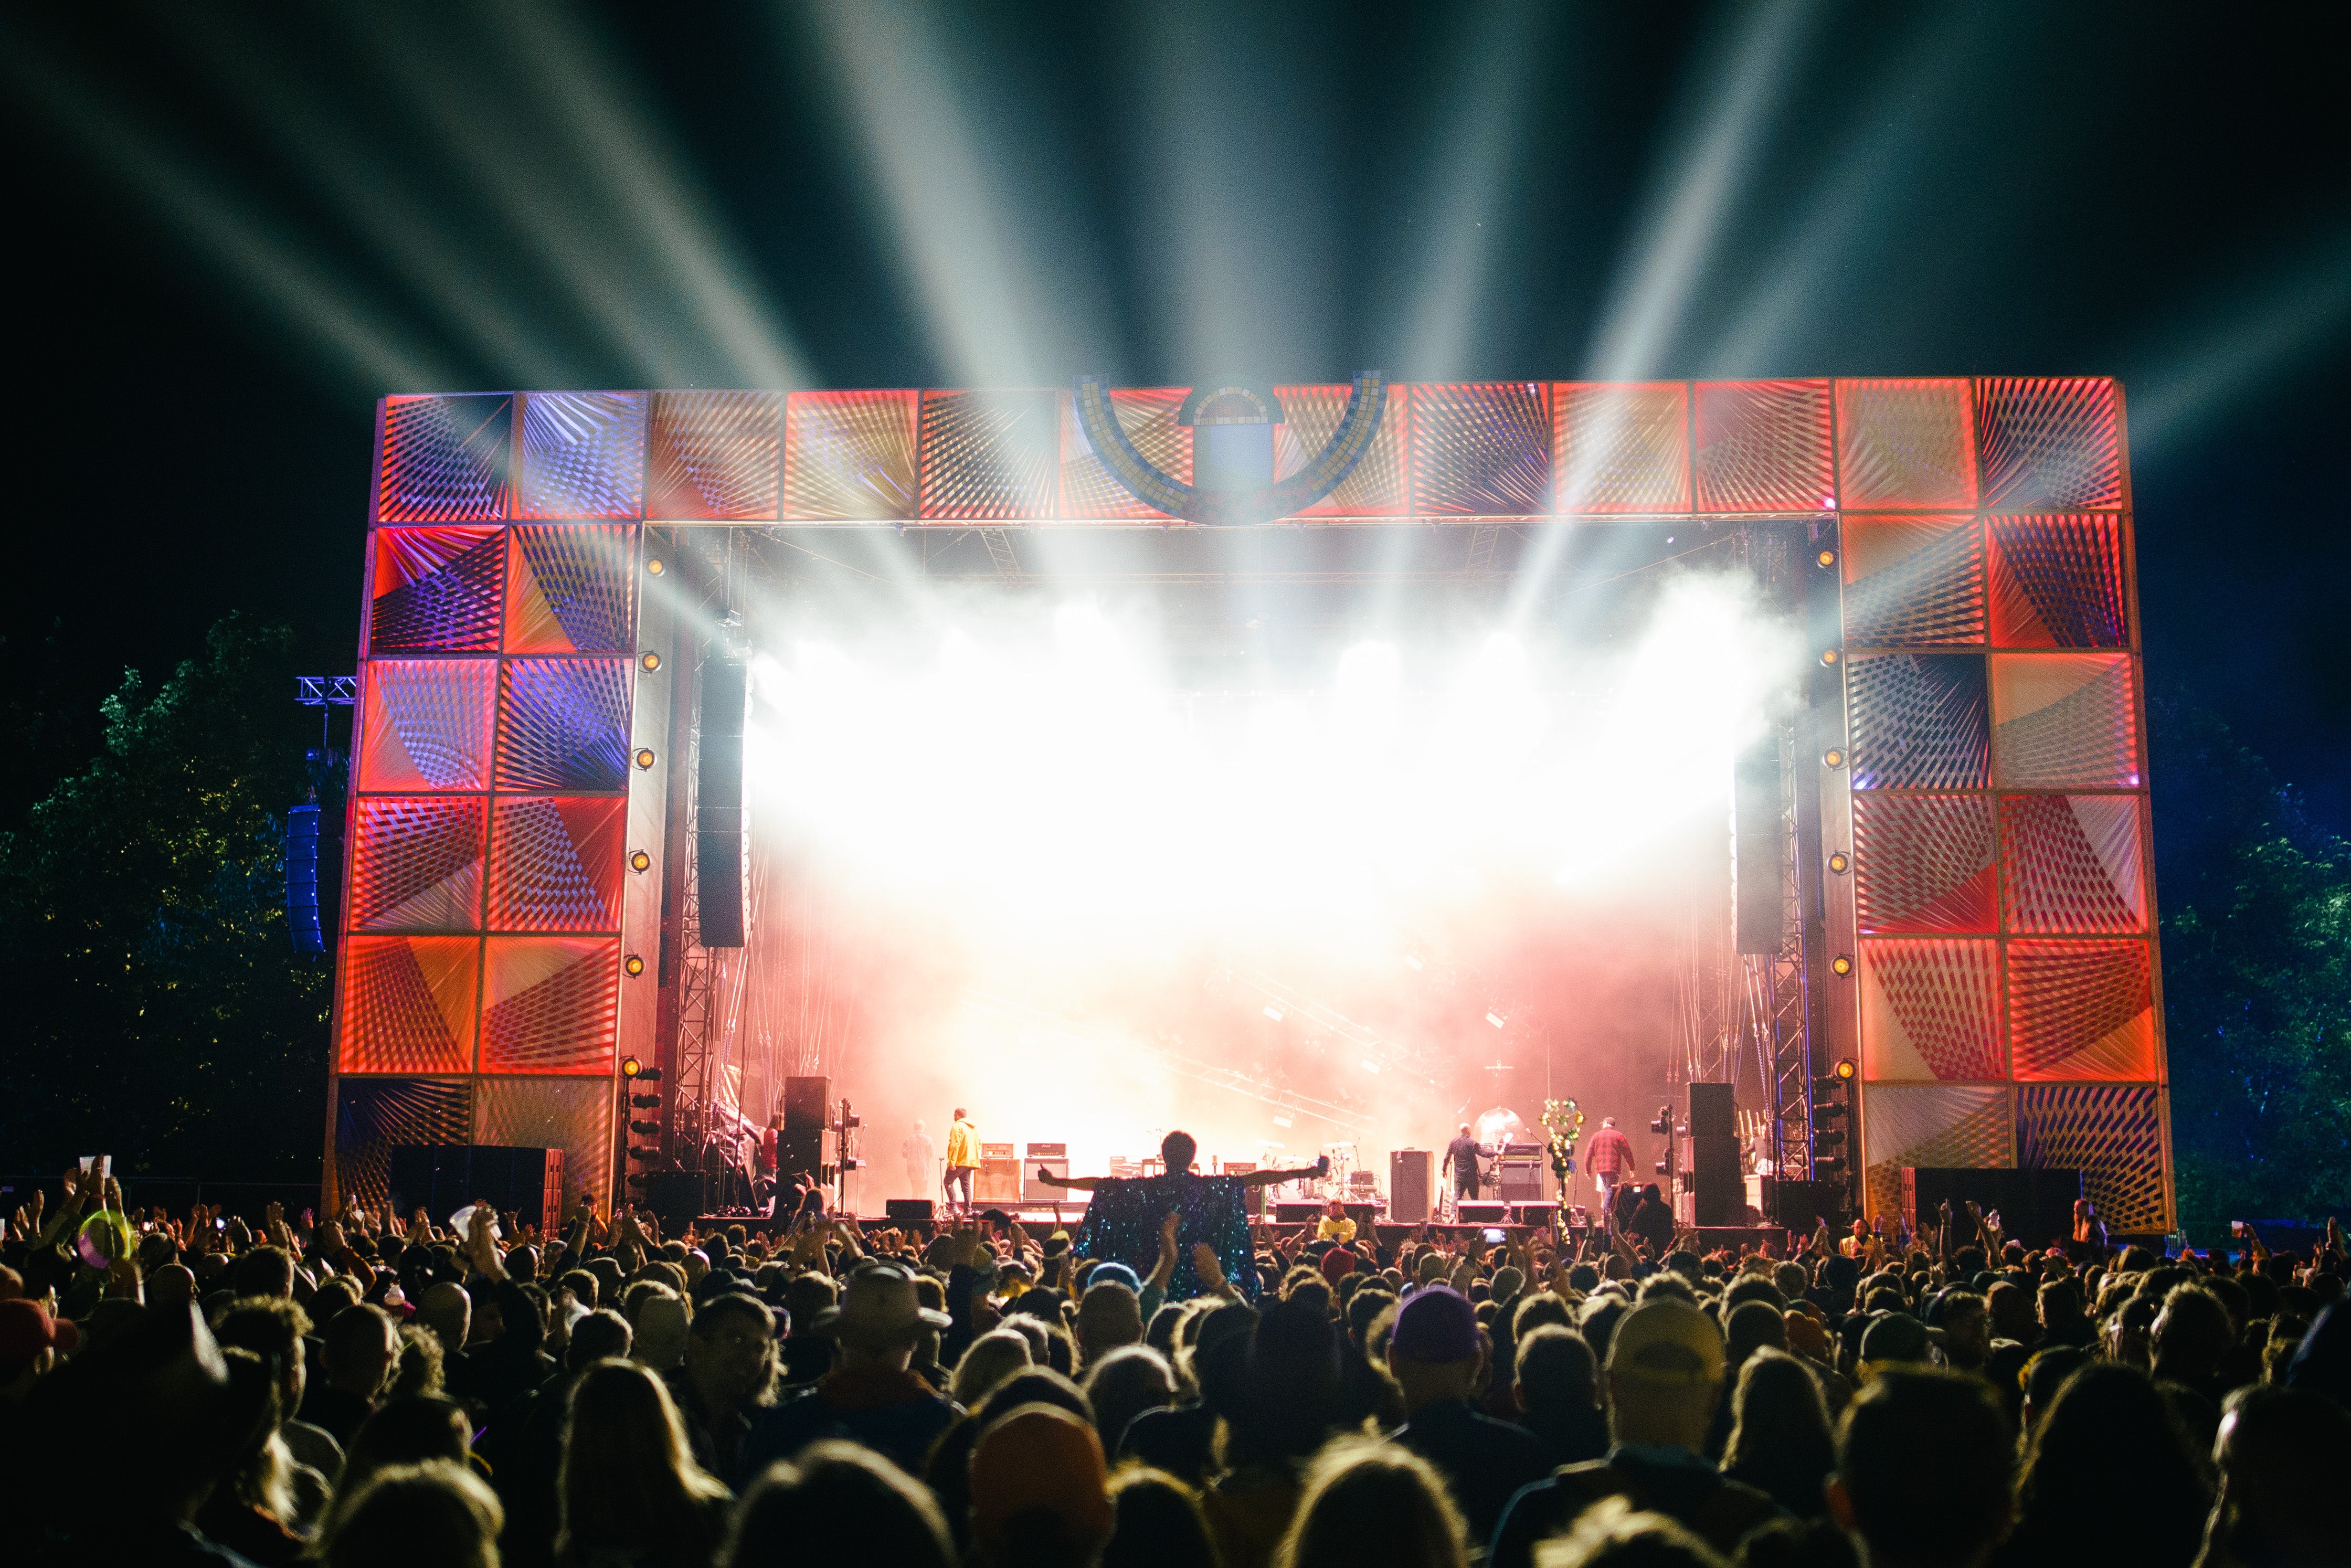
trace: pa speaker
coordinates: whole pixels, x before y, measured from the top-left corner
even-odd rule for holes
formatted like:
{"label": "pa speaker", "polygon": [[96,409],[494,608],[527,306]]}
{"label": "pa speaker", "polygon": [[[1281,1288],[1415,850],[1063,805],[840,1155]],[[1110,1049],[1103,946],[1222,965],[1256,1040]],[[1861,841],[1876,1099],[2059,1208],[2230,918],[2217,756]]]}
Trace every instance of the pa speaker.
{"label": "pa speaker", "polygon": [[1777,954],[1782,946],[1786,927],[1783,858],[1782,775],[1779,738],[1776,729],[1739,755],[1734,767],[1734,922],[1737,951],[1742,954]]}
{"label": "pa speaker", "polygon": [[783,1125],[778,1142],[778,1166],[779,1182],[788,1185],[792,1174],[804,1174],[813,1181],[819,1180],[823,1162],[823,1133],[828,1117],[830,1079],[821,1076],[787,1077],[783,1105]]}
{"label": "pa speaker", "polygon": [[1426,1223],[1430,1218],[1433,1157],[1427,1150],[1397,1150],[1391,1153],[1388,1218],[1391,1223],[1414,1224]]}
{"label": "pa speaker", "polygon": [[899,1225],[932,1222],[934,1216],[934,1201],[926,1199],[887,1199],[884,1204],[886,1219],[893,1225]]}
{"label": "pa speaker", "polygon": [[695,780],[695,831],[700,945],[706,948],[738,948],[743,946],[745,923],[743,747],[748,692],[747,658],[711,656],[703,661],[700,687],[700,726]]}

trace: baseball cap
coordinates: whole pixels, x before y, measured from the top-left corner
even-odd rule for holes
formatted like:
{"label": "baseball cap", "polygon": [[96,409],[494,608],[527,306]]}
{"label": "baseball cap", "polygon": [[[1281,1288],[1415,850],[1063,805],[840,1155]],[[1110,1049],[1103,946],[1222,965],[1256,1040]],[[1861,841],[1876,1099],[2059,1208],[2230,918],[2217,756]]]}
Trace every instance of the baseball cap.
{"label": "baseball cap", "polygon": [[1390,1343],[1395,1354],[1403,1359],[1432,1364],[1473,1360],[1478,1354],[1477,1323],[1474,1310],[1466,1298],[1447,1286],[1427,1286],[1416,1292],[1400,1308]]}
{"label": "baseball cap", "polygon": [[1635,1307],[1617,1320],[1611,1339],[1607,1363],[1608,1375],[1659,1384],[1694,1385],[1719,1382],[1723,1375],[1724,1343],[1719,1325],[1698,1308],[1671,1296],[1656,1296]]}
{"label": "baseball cap", "polygon": [[1863,1362],[1925,1362],[1928,1358],[1928,1337],[1925,1324],[1907,1313],[1883,1310],[1875,1315],[1862,1336],[1859,1354]]}
{"label": "baseball cap", "polygon": [[0,1367],[31,1362],[42,1349],[54,1347],[61,1353],[70,1353],[79,1344],[79,1328],[70,1320],[53,1319],[47,1310],[33,1300],[19,1298],[0,1302]]}

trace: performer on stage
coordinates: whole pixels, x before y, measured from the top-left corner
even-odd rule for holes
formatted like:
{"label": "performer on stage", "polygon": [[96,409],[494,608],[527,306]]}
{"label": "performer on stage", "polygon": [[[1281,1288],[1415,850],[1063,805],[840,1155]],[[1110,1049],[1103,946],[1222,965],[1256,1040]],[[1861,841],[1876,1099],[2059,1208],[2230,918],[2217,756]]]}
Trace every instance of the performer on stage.
{"label": "performer on stage", "polygon": [[1458,1126],[1457,1137],[1448,1144],[1444,1158],[1443,1168],[1451,1172],[1457,1201],[1467,1199],[1474,1201],[1478,1198],[1482,1174],[1479,1164],[1481,1151],[1468,1123],[1463,1123]]}
{"label": "performer on stage", "polygon": [[1632,1178],[1635,1161],[1632,1145],[1613,1116],[1604,1118],[1601,1128],[1589,1138],[1583,1152],[1585,1170],[1593,1176],[1598,1188],[1601,1210],[1614,1217],[1618,1187]]}
{"label": "performer on stage", "polygon": [[[968,1215],[973,1208],[973,1182],[981,1162],[981,1151],[976,1125],[968,1120],[967,1109],[956,1107],[947,1139],[945,1192],[950,1211]],[[959,1207],[955,1194],[959,1184],[961,1194]]]}
{"label": "performer on stage", "polygon": [[1081,1256],[1130,1265],[1140,1276],[1150,1272],[1157,1260],[1161,1228],[1170,1211],[1179,1215],[1175,1270],[1167,1300],[1185,1301],[1204,1288],[1193,1257],[1194,1244],[1208,1245],[1226,1281],[1251,1300],[1259,1290],[1245,1206],[1245,1189],[1328,1174],[1327,1155],[1312,1166],[1204,1177],[1193,1172],[1197,1142],[1179,1130],[1167,1134],[1161,1147],[1165,1175],[1150,1177],[1063,1177],[1040,1166],[1036,1178],[1040,1186],[1092,1191],[1094,1195],[1072,1247]]}
{"label": "performer on stage", "polygon": [[1325,1215],[1318,1221],[1316,1239],[1345,1246],[1353,1244],[1357,1233],[1357,1222],[1347,1214],[1343,1199],[1334,1197],[1329,1200]]}
{"label": "performer on stage", "polygon": [[928,1135],[925,1121],[917,1120],[914,1124],[913,1134],[901,1145],[909,1196],[917,1198],[925,1197],[931,1192],[938,1155],[935,1145]]}

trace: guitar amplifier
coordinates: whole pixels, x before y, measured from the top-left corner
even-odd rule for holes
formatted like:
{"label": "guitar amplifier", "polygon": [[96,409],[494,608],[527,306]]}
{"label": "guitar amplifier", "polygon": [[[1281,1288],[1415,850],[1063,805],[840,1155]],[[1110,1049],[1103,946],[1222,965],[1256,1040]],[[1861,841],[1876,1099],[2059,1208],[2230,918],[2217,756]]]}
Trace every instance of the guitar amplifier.
{"label": "guitar amplifier", "polygon": [[981,1146],[981,1165],[974,1179],[974,1201],[984,1204],[1018,1204],[1021,1198],[1021,1176],[1016,1145],[1009,1143],[983,1143]]}
{"label": "guitar amplifier", "polygon": [[1538,1157],[1522,1156],[1506,1153],[1498,1165],[1499,1195],[1504,1202],[1536,1202],[1545,1197],[1544,1180],[1547,1164]]}
{"label": "guitar amplifier", "polygon": [[1027,1144],[1020,1167],[1022,1200],[1031,1203],[1051,1203],[1085,1200],[1082,1197],[1073,1195],[1064,1188],[1041,1184],[1036,1178],[1040,1166],[1058,1177],[1067,1178],[1069,1168],[1066,1143],[1030,1143]]}

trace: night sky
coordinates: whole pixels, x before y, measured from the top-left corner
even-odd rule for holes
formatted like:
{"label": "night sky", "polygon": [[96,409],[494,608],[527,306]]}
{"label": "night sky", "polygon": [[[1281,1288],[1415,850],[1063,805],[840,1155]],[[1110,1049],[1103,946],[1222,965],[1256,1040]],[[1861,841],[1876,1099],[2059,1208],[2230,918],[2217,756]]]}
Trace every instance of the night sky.
{"label": "night sky", "polygon": [[[0,625],[21,680],[37,666],[63,707],[89,714],[129,664],[159,677],[232,607],[291,623],[321,671],[351,667],[372,402],[384,391],[708,385],[1057,384],[1085,370],[1130,384],[1182,384],[1226,371],[1333,382],[1372,366],[1402,380],[2100,372],[2127,384],[2149,687],[2212,706],[2337,829],[2351,827],[2351,658],[2345,657],[2351,185],[2340,47],[2306,12],[2186,5],[1779,7],[1166,5],[902,7],[868,0],[828,7],[82,7],[0,20],[15,409],[6,427],[14,568],[0,579]],[[9,781],[7,823],[60,765],[45,752]]]}

